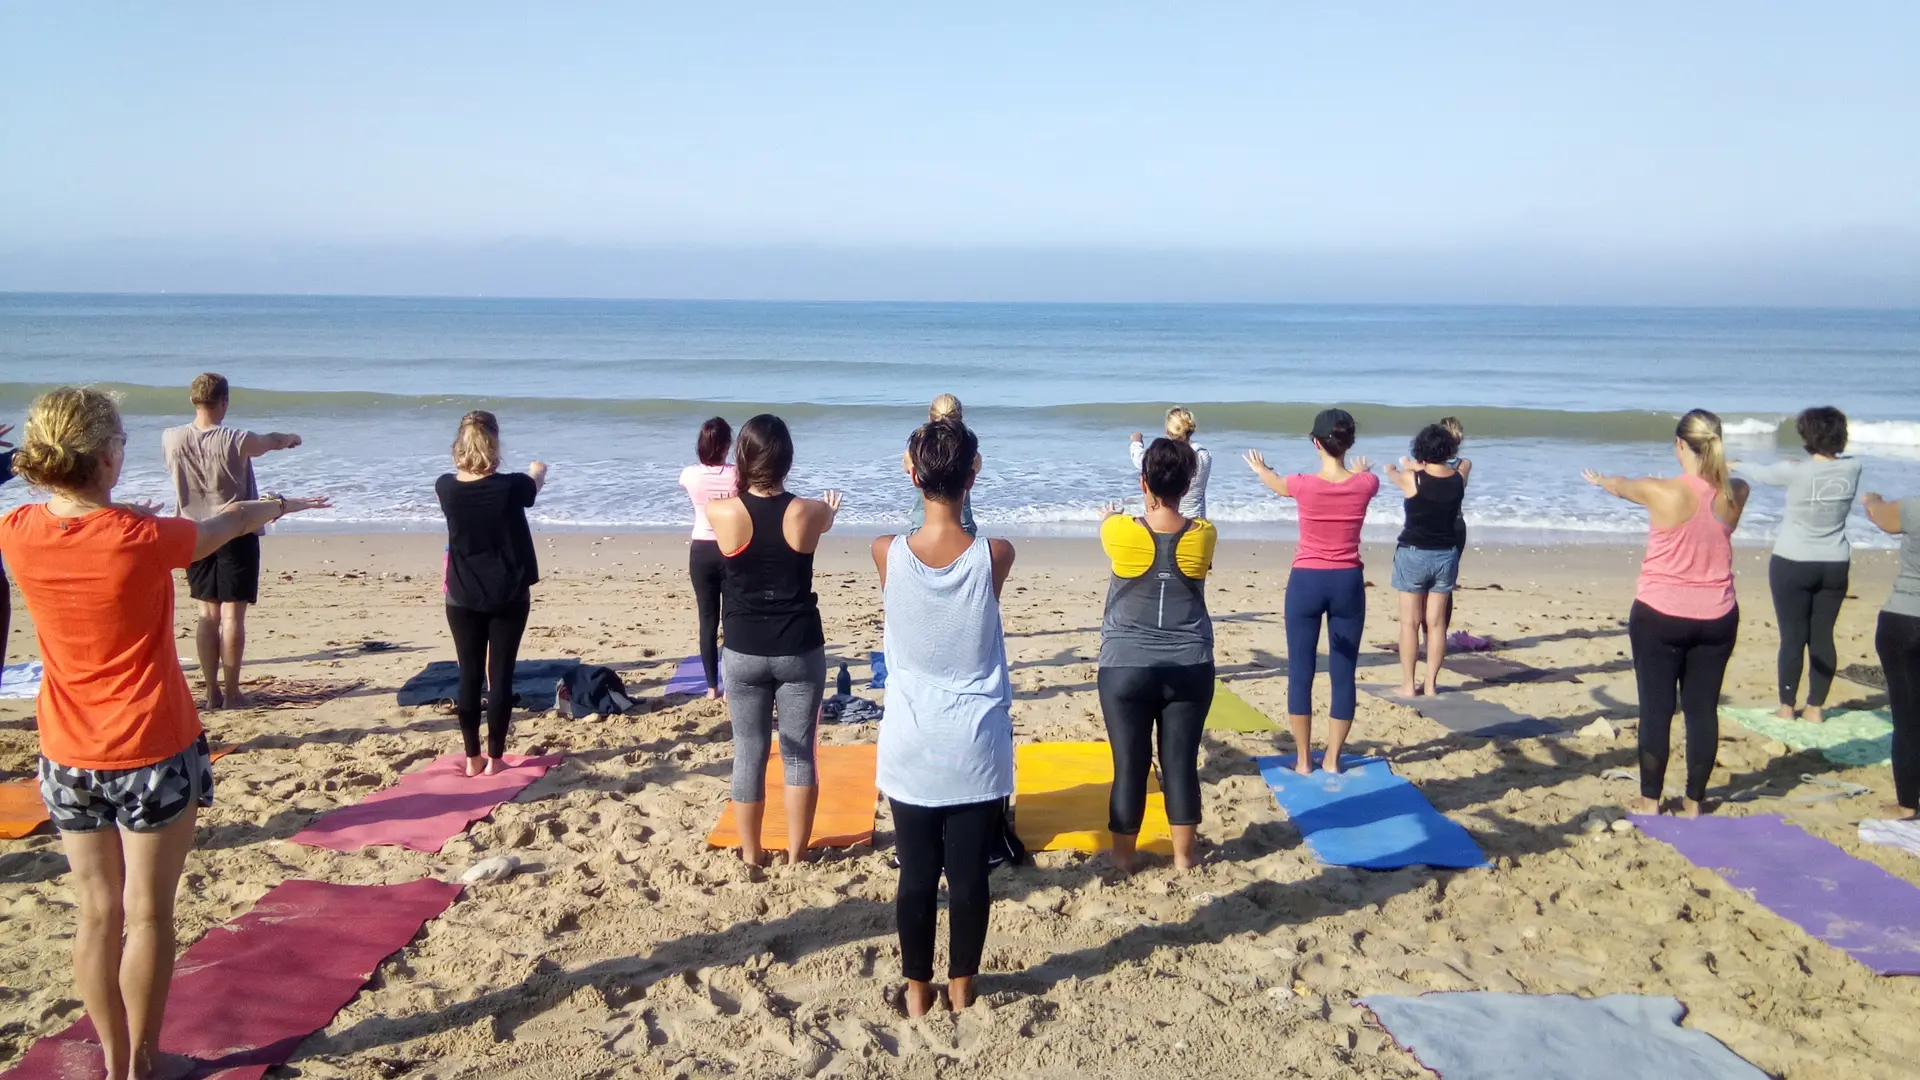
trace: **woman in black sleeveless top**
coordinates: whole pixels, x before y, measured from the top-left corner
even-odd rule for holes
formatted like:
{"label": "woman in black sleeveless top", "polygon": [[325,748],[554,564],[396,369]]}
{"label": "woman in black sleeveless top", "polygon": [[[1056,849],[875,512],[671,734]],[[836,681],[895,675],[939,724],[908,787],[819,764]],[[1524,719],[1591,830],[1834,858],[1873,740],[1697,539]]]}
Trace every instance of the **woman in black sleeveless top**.
{"label": "woman in black sleeveless top", "polygon": [[1400,657],[1402,672],[1401,695],[1412,696],[1417,692],[1416,677],[1421,629],[1425,627],[1427,640],[1427,668],[1424,693],[1430,697],[1437,694],[1461,553],[1456,543],[1467,479],[1461,470],[1448,463],[1457,456],[1459,439],[1440,424],[1426,426],[1412,441],[1411,457],[1386,470],[1389,479],[1405,494],[1405,523],[1396,549],[1392,585],[1401,595]]}
{"label": "woman in black sleeveless top", "polygon": [[795,452],[787,427],[779,417],[762,414],[747,421],[734,444],[740,496],[708,503],[707,513],[725,561],[722,670],[733,734],[732,810],[744,860],[758,865],[762,858],[761,827],[764,816],[765,772],[777,717],[780,754],[784,765],[788,861],[801,863],[808,847],[817,798],[814,759],[816,724],[827,678],[823,628],[812,583],[813,555],[823,534],[831,529],[842,501],[836,491],[827,491],[822,500],[799,499],[783,487]]}

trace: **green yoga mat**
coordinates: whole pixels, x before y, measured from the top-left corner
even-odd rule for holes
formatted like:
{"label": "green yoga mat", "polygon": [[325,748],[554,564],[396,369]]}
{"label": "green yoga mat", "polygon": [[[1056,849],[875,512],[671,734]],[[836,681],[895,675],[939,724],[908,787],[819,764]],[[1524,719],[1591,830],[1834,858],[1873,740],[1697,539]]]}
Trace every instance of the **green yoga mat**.
{"label": "green yoga mat", "polygon": [[1799,720],[1780,720],[1771,709],[1722,707],[1721,715],[1756,733],[1776,740],[1794,749],[1818,749],[1827,760],[1837,764],[1853,766],[1886,765],[1891,761],[1891,717],[1887,711],[1853,711],[1829,714],[1823,723],[1815,724]]}
{"label": "green yoga mat", "polygon": [[1259,733],[1279,730],[1279,726],[1258,710],[1227,688],[1224,683],[1216,682],[1214,697],[1205,725],[1209,729],[1230,731],[1242,733]]}

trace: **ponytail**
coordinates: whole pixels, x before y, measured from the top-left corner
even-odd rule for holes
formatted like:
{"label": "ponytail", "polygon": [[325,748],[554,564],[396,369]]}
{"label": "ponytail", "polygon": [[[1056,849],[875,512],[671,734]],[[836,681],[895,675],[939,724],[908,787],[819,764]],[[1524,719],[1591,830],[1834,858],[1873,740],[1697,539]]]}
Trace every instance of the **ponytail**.
{"label": "ponytail", "polygon": [[1722,498],[1732,499],[1732,491],[1720,420],[1716,414],[1703,409],[1693,409],[1683,416],[1676,428],[1676,437],[1683,442],[1701,459],[1701,477],[1714,486]]}

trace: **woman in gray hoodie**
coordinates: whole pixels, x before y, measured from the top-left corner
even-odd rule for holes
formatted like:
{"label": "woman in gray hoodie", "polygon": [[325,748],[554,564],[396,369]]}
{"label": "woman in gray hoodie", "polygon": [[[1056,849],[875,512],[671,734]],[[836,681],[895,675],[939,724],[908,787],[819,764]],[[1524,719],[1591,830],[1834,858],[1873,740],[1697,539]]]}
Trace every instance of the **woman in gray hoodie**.
{"label": "woman in gray hoodie", "polygon": [[1823,721],[1823,708],[1838,664],[1833,630],[1848,587],[1851,548],[1845,528],[1859,487],[1862,466],[1858,459],[1842,457],[1848,441],[1847,419],[1839,409],[1823,405],[1802,411],[1795,425],[1809,457],[1763,465],[1735,462],[1733,469],[1751,480],[1786,488],[1786,505],[1770,561],[1769,578],[1779,629],[1778,684],[1780,719],[1794,719],[1803,666],[1812,669],[1802,719],[1817,723]]}

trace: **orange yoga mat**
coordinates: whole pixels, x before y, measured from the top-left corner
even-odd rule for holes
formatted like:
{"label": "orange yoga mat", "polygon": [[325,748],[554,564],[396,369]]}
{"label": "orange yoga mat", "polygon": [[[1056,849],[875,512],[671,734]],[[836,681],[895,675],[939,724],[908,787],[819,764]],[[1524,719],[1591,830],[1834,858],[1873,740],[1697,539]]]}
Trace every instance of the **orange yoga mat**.
{"label": "orange yoga mat", "polygon": [[[1107,830],[1113,769],[1110,744],[1104,742],[1079,743],[1025,743],[1016,745],[1016,792],[1013,806],[1015,830],[1028,850],[1076,850],[1093,854],[1111,847],[1111,835]],[[1156,776],[1150,773],[1141,831],[1136,840],[1138,850],[1168,855],[1172,849],[1163,796]]]}
{"label": "orange yoga mat", "polygon": [[[0,783],[0,839],[17,839],[25,837],[48,821],[48,814],[40,794],[38,781],[29,779]],[[210,758],[216,761],[234,751],[231,747],[212,750]]]}
{"label": "orange yoga mat", "polygon": [[[810,848],[847,847],[872,843],[878,793],[875,780],[878,747],[871,744],[817,746],[815,771],[819,794]],[[786,844],[786,820],[784,802],[784,769],[776,745],[768,760],[762,846],[768,849],[783,849]],[[740,846],[729,801],[707,839],[710,846],[722,849]]]}

